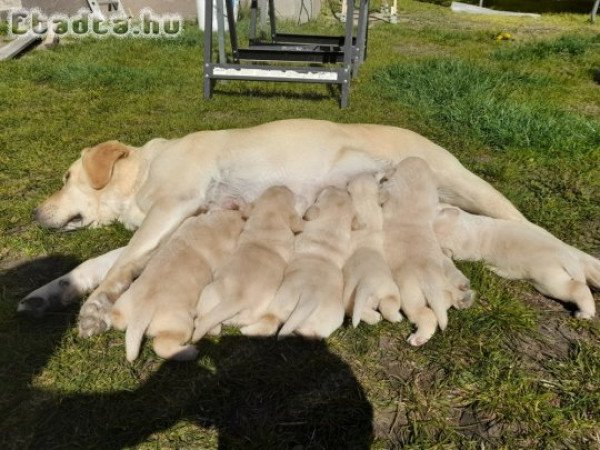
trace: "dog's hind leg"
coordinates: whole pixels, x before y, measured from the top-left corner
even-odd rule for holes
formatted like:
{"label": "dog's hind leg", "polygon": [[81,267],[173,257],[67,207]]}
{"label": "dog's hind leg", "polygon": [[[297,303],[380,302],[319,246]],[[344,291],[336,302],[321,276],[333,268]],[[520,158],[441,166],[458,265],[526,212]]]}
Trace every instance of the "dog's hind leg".
{"label": "dog's hind leg", "polygon": [[417,286],[414,286],[415,282],[411,281],[399,285],[402,307],[402,309],[409,321],[414,324],[417,328],[415,332],[411,334],[407,340],[410,345],[419,346],[425,344],[433,335],[437,328],[437,320],[434,313],[430,308],[426,306],[426,302],[423,294]]}
{"label": "dog's hind leg", "polygon": [[195,359],[198,355],[198,351],[194,345],[184,345],[189,340],[191,333],[191,328],[189,332],[179,331],[162,331],[156,334],[153,343],[153,348],[156,354],[162,358],[180,361],[186,361]]}
{"label": "dog's hind leg", "polygon": [[593,296],[589,288],[585,282],[572,279],[564,270],[557,271],[547,272],[541,277],[536,278],[533,282],[534,287],[543,294],[561,300],[571,302],[577,305],[579,310],[575,313],[576,317],[583,319],[590,319],[594,317],[596,310]]}
{"label": "dog's hind leg", "polygon": [[394,295],[389,295],[382,298],[379,303],[379,310],[384,319],[390,322],[395,323],[400,322],[403,318],[400,312],[401,303],[400,301],[399,294],[392,294]]}
{"label": "dog's hind leg", "polygon": [[253,324],[245,326],[240,329],[241,333],[246,336],[272,336],[276,334],[281,323],[281,321],[278,317],[273,314],[268,313],[270,314],[266,314]]}

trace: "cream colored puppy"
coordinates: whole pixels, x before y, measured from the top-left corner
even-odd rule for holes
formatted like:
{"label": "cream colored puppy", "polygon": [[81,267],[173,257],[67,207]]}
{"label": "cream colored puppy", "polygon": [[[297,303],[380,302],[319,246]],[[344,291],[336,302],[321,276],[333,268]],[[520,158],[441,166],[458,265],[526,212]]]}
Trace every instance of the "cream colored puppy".
{"label": "cream colored puppy", "polygon": [[309,208],[305,216],[307,220],[303,233],[297,237],[294,254],[286,271],[285,277],[275,299],[268,312],[284,324],[278,336],[285,336],[293,333],[313,338],[326,338],[342,324],[344,316],[342,300],[343,282],[342,267],[349,252],[351,223],[354,215],[352,204],[349,195],[345,190],[329,187],[320,193],[314,205]]}
{"label": "cream colored puppy", "polygon": [[384,255],[383,240],[383,216],[379,200],[379,183],[375,176],[370,174],[363,174],[356,177],[348,184],[348,188],[356,215],[353,224],[353,230],[351,234],[350,257],[346,262],[343,268],[344,281],[343,302],[347,315],[352,317],[352,323],[355,328],[361,320],[369,324],[374,324],[380,321],[382,316],[390,322],[399,322],[402,318],[400,311],[400,294]]}
{"label": "cream colored puppy", "polygon": [[534,287],[543,294],[565,301],[575,303],[579,309],[575,316],[585,319],[591,319],[595,314],[595,302],[587,283],[600,290],[600,261],[562,242],[545,231],[509,221],[474,215],[452,207],[445,207],[439,214],[435,223],[435,231],[442,248],[458,260],[485,261],[496,274],[509,279],[521,279],[531,281]]}
{"label": "cream colored puppy", "polygon": [[295,210],[295,196],[289,189],[284,187],[273,187],[266,190],[251,207],[248,219],[240,236],[236,250],[217,271],[215,279],[201,294],[198,304],[193,341],[198,341],[207,333],[224,322],[243,327],[255,323],[262,315],[274,296],[282,281],[284,272],[293,248],[294,233],[302,229],[304,223]]}
{"label": "cream colored puppy", "polygon": [[159,248],[140,276],[119,299],[112,310],[112,321],[116,328],[126,329],[126,352],[128,361],[132,361],[137,358],[144,333],[154,337],[153,348],[158,355],[166,359],[188,360],[196,357],[197,351],[192,345],[185,345],[192,336],[196,304],[201,291],[212,280],[214,271],[234,249],[244,223],[240,211],[220,211],[216,210],[186,220],[170,239]]}
{"label": "cream colored puppy", "polygon": [[408,342],[415,346],[421,345],[428,341],[434,333],[438,324],[442,330],[447,327],[447,308],[453,303],[452,294],[459,287],[451,282],[448,276],[448,260],[442,252],[436,238],[433,228],[439,202],[436,184],[432,173],[426,162],[419,158],[411,157],[398,164],[393,174],[382,188],[385,246],[386,256],[395,280],[399,288],[403,311],[411,322],[417,326],[417,331],[409,336]]}

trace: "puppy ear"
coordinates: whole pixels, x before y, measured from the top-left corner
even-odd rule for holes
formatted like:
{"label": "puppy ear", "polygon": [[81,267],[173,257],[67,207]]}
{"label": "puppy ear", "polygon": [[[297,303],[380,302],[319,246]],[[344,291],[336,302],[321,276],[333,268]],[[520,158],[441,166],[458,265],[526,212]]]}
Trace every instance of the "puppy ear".
{"label": "puppy ear", "polygon": [[319,216],[320,212],[320,208],[315,205],[311,205],[313,206],[309,207],[304,216],[304,219],[308,221],[314,220]]}
{"label": "puppy ear", "polygon": [[297,212],[294,211],[294,212],[290,214],[290,229],[291,229],[293,233],[299,233],[303,231],[305,223],[303,219],[299,216]]}
{"label": "puppy ear", "polygon": [[84,170],[89,178],[91,187],[97,190],[104,188],[109,183],[112,176],[114,165],[118,159],[128,156],[130,151],[128,147],[118,141],[108,141],[91,148],[84,149],[82,153],[82,163]]}

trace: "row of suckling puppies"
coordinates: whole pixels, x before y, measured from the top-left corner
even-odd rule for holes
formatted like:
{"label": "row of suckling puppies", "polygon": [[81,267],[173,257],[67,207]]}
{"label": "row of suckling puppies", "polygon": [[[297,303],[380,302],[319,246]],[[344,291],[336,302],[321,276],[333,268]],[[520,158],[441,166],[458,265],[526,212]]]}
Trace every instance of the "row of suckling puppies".
{"label": "row of suckling puppies", "polygon": [[243,334],[258,336],[298,334],[315,338],[327,337],[342,324],[345,313],[356,327],[361,320],[372,325],[383,318],[392,322],[401,321],[401,310],[416,328],[407,341],[416,346],[426,343],[438,328],[447,327],[447,311],[450,307],[463,308],[470,306],[474,298],[467,279],[454,265],[451,259],[486,260],[499,275],[514,279],[528,279],[544,294],[578,304],[580,317],[589,318],[595,314],[594,300],[586,282],[600,287],[600,262],[558,240],[545,231],[528,224],[474,216],[456,208],[440,205],[434,177],[426,163],[418,158],[407,158],[397,165],[381,186],[376,175],[361,174],[349,183],[347,191],[331,187],[324,189],[302,219],[296,212],[294,194],[285,187],[268,188],[252,205],[242,206],[240,211],[216,210],[188,219],[155,254],[144,271],[114,306],[112,320],[115,327],[126,330],[127,360],[137,359],[143,335],[154,336],[154,349],[160,357],[183,360],[196,358],[197,350],[192,344],[207,334],[219,334],[222,324],[239,326]]}

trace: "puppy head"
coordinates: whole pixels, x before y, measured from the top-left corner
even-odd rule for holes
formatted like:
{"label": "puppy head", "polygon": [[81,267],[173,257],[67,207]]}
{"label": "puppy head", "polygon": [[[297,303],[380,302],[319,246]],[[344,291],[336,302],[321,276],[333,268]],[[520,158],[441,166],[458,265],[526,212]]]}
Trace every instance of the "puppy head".
{"label": "puppy head", "polygon": [[34,219],[43,227],[65,230],[71,230],[92,225],[107,223],[117,218],[116,211],[112,217],[105,209],[101,209],[101,200],[106,200],[109,195],[112,201],[119,202],[118,198],[113,198],[116,190],[111,189],[116,183],[114,173],[119,160],[128,156],[130,151],[128,147],[117,141],[110,141],[83,150],[81,158],[74,162],[63,177],[63,187],[57,192],[53,194],[38,207],[34,211]]}
{"label": "puppy head", "polygon": [[354,211],[350,197],[347,191],[333,187],[327,187],[321,191],[315,202],[306,212],[304,218],[309,221],[314,220],[326,214],[329,216],[336,216],[341,219],[346,215],[354,216]]}
{"label": "puppy head", "polygon": [[241,209],[246,218],[250,218],[254,217],[261,220],[279,221],[283,217],[290,227],[293,232],[300,232],[303,228],[303,222],[296,210],[296,201],[295,196],[291,190],[283,186],[274,186],[265,190],[254,203]]}
{"label": "puppy head", "polygon": [[365,173],[357,176],[350,181],[347,188],[353,200],[362,197],[374,197],[377,195],[379,186],[378,180],[376,179],[375,175],[369,173]]}

